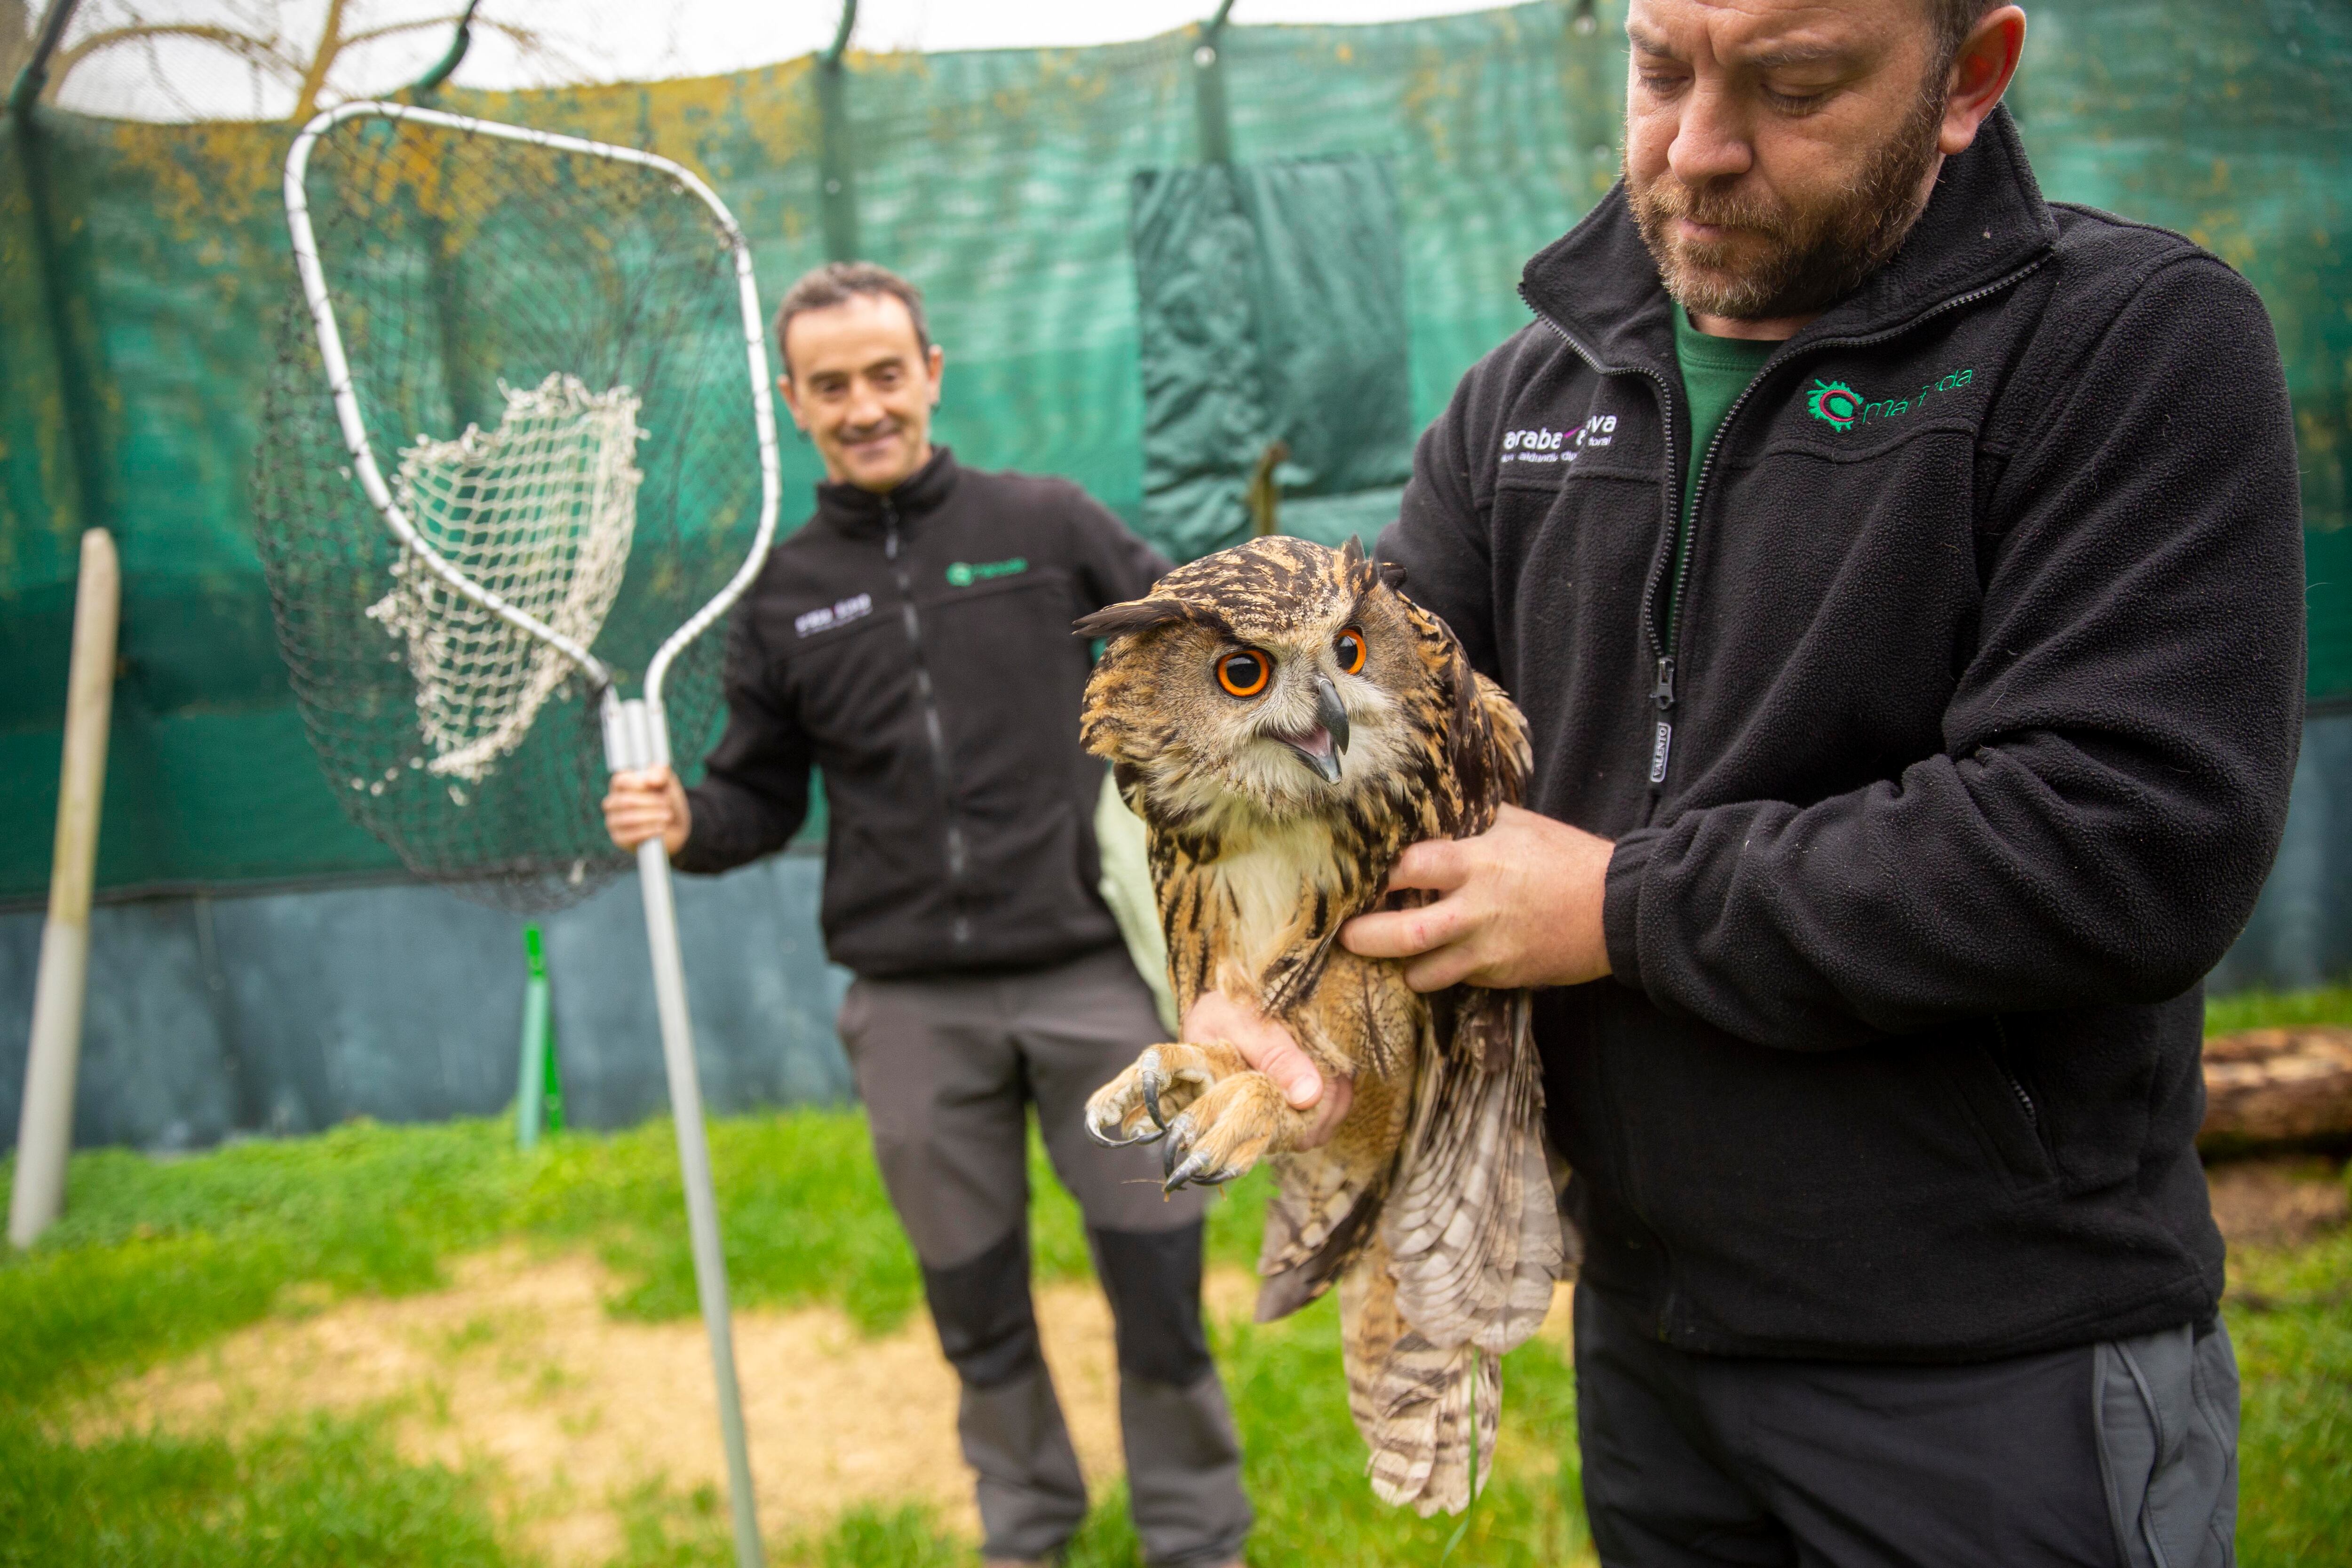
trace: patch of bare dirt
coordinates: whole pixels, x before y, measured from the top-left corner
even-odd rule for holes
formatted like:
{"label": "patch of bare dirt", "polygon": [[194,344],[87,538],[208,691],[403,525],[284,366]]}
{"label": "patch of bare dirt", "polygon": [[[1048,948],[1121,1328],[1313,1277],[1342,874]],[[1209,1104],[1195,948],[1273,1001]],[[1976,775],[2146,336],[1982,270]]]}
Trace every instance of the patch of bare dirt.
{"label": "patch of bare dirt", "polygon": [[2345,1223],[2352,1205],[2342,1168],[2328,1160],[2307,1157],[2273,1157],[2213,1163],[2206,1170],[2215,1218],[2231,1247],[2298,1247]]}
{"label": "patch of bare dirt", "polygon": [[[84,1409],[77,1425],[86,1437],[121,1430],[247,1431],[310,1411],[386,1412],[397,1450],[413,1461],[479,1462],[498,1479],[497,1508],[519,1540],[557,1565],[604,1563],[623,1545],[617,1501],[650,1482],[684,1489],[724,1480],[706,1344],[698,1321],[648,1325],[614,1320],[604,1310],[615,1281],[588,1257],[533,1258],[518,1247],[464,1259],[449,1289],[404,1300],[289,1298],[284,1314],[121,1384]],[[946,1523],[977,1536],[970,1480],[955,1440],[956,1381],[923,1315],[889,1335],[867,1339],[834,1309],[738,1311],[736,1349],[761,1518],[776,1539],[821,1525],[856,1503],[931,1502]],[[1044,1346],[1085,1471],[1097,1485],[1121,1474],[1113,1342],[1108,1305],[1092,1284],[1045,1285],[1036,1298]],[[1235,1269],[1210,1275],[1209,1309],[1221,1317],[1246,1317],[1256,1282]]]}

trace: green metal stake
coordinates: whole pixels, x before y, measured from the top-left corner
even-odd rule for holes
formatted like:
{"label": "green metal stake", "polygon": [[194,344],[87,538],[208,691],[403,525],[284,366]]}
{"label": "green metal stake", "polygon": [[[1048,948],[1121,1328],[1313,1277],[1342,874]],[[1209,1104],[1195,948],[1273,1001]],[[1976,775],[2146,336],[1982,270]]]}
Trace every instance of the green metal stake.
{"label": "green metal stake", "polygon": [[848,112],[845,54],[856,22],[857,0],[845,0],[833,44],[818,57],[815,84],[819,115],[819,174],[821,185],[820,215],[827,260],[835,261],[856,260],[860,249],[851,128]]}
{"label": "green metal stake", "polygon": [[551,995],[540,927],[531,923],[523,930],[528,965],[524,1011],[520,1037],[517,1118],[518,1146],[526,1151],[534,1148],[542,1131],[561,1131],[563,1124],[562,1094],[551,1014]]}

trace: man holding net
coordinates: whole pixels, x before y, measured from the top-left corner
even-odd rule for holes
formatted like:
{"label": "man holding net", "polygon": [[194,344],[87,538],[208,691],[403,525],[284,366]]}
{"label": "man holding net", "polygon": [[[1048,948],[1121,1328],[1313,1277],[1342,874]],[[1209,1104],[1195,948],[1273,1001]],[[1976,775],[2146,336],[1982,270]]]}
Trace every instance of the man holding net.
{"label": "man holding net", "polygon": [[1103,771],[1076,743],[1087,653],[1066,630],[1075,617],[1144,594],[1170,564],[1073,484],[962,468],[928,437],[944,365],[912,285],[872,264],[834,263],[805,275],[785,296],[775,320],[786,404],[825,462],[814,517],[773,552],[734,618],[725,676],[730,721],[699,785],[687,791],[667,769],[615,774],[604,808],[613,839],[626,850],[658,834],[681,870],[718,873],[782,848],[809,810],[812,767],[824,769],[830,817],[822,920],[830,956],[858,974],[839,1017],[887,1187],[919,1258],[941,1344],[963,1384],[959,1425],[992,1563],[1034,1563],[1055,1555],[1086,1515],[1086,1489],[1040,1350],[1029,1285],[1025,1109],[1034,1100],[1055,1170],[1079,1201],[1116,1323],[1121,1421],[1134,1520],[1148,1562],[1182,1568],[1234,1563],[1253,1517],[1239,1487],[1239,1448],[1199,1317],[1202,1200],[1191,1191],[1162,1198],[1156,1156],[1139,1148],[1110,1159],[1083,1138],[1084,1098],[1164,1032],[1100,894],[1092,820]]}

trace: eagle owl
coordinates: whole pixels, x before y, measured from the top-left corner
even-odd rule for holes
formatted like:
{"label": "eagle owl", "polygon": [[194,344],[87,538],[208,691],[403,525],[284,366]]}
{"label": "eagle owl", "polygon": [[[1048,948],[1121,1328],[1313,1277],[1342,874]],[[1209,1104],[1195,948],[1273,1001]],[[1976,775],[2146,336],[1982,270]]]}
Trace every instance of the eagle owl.
{"label": "eagle owl", "polygon": [[1144,824],[1179,1010],[1213,989],[1285,1023],[1328,1079],[1351,1077],[1354,1100],[1330,1142],[1308,1151],[1295,1146],[1312,1121],[1227,1043],[1157,1045],[1089,1100],[1088,1132],[1108,1145],[1162,1139],[1168,1186],[1227,1182],[1270,1157],[1279,1176],[1259,1259],[1261,1321],[1292,1312],[1339,1281],[1349,1394],[1379,1496],[1428,1513],[1468,1505],[1473,1400],[1480,1478],[1487,1474],[1500,1405],[1499,1356],[1529,1336],[1547,1311],[1563,1254],[1539,1125],[1541,1089],[1525,994],[1460,986],[1425,996],[1409,989],[1397,963],[1352,955],[1336,939],[1345,921],[1380,907],[1394,860],[1416,840],[1478,834],[1521,792],[1530,761],[1523,718],[1500,688],[1472,670],[1448,627],[1400,592],[1401,569],[1296,539],[1266,536],[1171,571],[1146,598],[1105,608],[1076,624],[1108,645],[1087,690],[1082,733]]}

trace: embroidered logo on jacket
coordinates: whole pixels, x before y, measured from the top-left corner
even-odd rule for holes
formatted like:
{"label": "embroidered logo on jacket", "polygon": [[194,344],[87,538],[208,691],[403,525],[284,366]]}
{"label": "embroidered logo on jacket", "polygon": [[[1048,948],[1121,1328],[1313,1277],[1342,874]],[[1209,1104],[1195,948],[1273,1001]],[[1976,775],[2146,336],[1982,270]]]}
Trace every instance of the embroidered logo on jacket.
{"label": "embroidered logo on jacket", "polygon": [[1595,415],[1575,429],[1520,429],[1504,433],[1500,463],[1572,464],[1584,447],[1611,446],[1618,422],[1616,415]]}
{"label": "embroidered logo on jacket", "polygon": [[948,564],[945,573],[946,580],[951,586],[962,588],[985,580],[1021,574],[1027,571],[1028,563],[1024,557],[1014,557],[1004,561],[975,563],[958,562]]}
{"label": "embroidered logo on jacket", "polygon": [[1876,419],[1895,417],[1919,409],[1934,394],[1958,391],[1973,382],[1973,367],[1952,372],[1922,386],[1909,397],[1868,401],[1844,382],[1816,379],[1805,396],[1809,415],[1843,432],[1858,423],[1866,424]]}
{"label": "embroidered logo on jacket", "polygon": [[1817,379],[1807,395],[1807,406],[1812,416],[1829,423],[1841,431],[1849,429],[1863,406],[1863,401],[1850,386],[1842,382],[1824,382]]}
{"label": "embroidered logo on jacket", "polygon": [[872,595],[866,592],[839,600],[830,607],[821,607],[805,612],[795,617],[794,624],[797,636],[803,637],[839,626],[870,614],[873,607]]}

